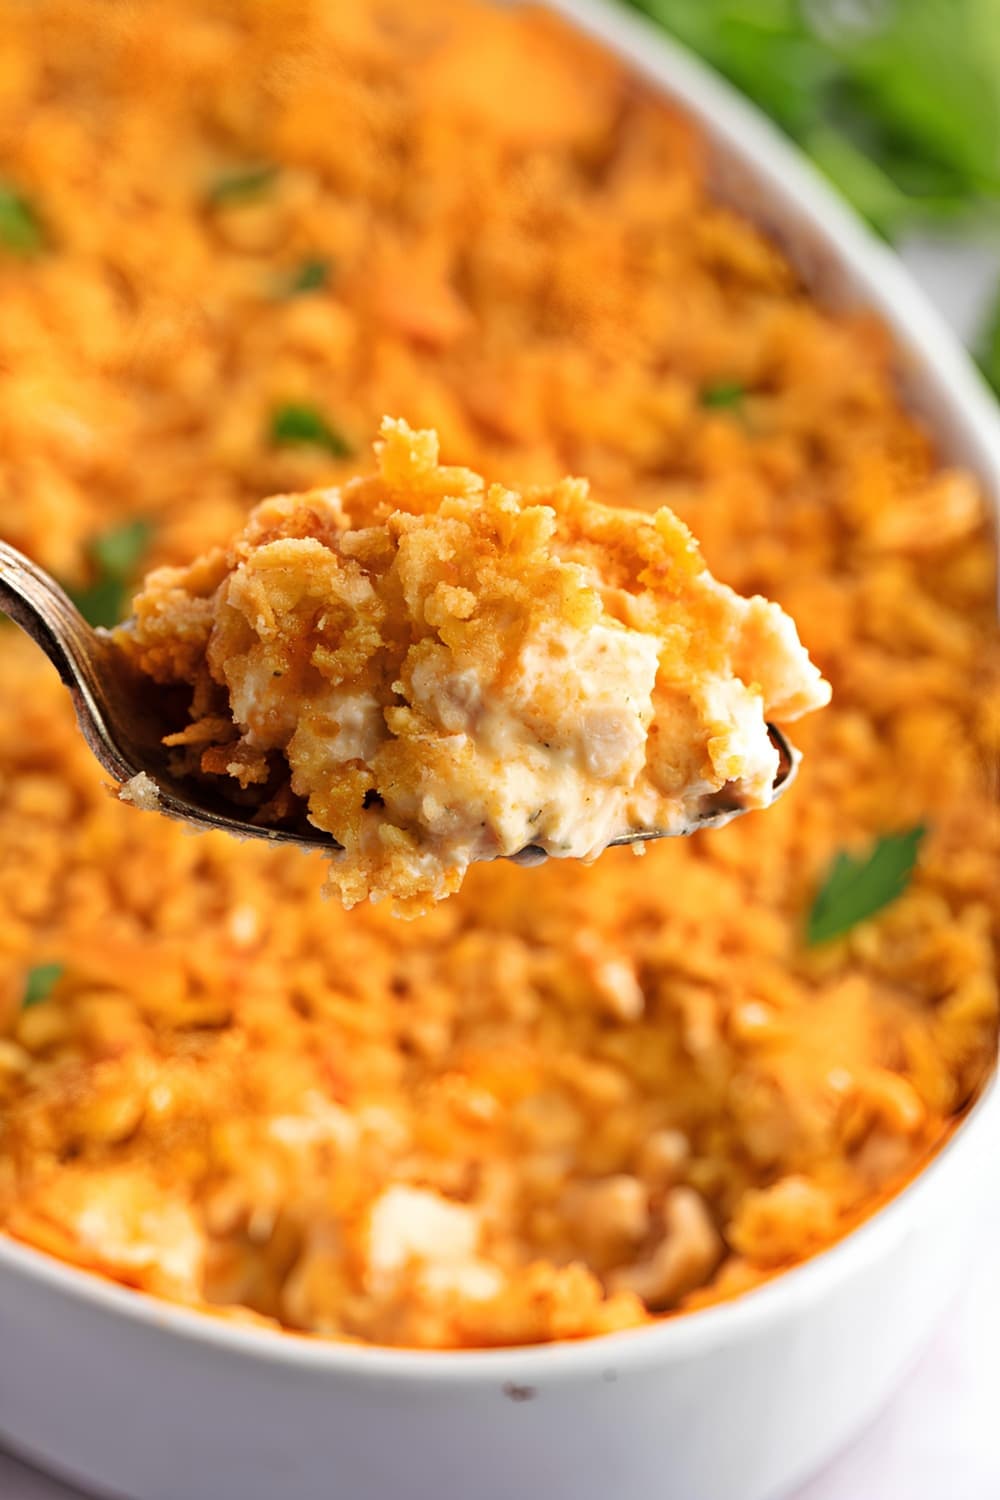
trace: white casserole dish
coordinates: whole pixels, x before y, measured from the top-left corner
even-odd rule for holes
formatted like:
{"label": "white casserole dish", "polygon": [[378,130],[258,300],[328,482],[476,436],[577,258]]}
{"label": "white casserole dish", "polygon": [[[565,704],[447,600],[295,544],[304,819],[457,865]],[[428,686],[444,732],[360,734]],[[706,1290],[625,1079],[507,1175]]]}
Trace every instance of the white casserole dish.
{"label": "white casserole dish", "polygon": [[[945,1149],[905,1192],[837,1247],[740,1300],[651,1328],[585,1343],[491,1352],[435,1354],[338,1346],[244,1328],[146,1299],[0,1238],[0,1442],[97,1493],[137,1500],[573,1500],[776,1500],[841,1446],[886,1397],[959,1284],[1000,1135],[1000,1091],[994,1083],[977,1103]],[[928,420],[947,454],[976,470],[993,496],[1000,494],[1000,426],[994,405],[946,329],[885,248],[873,239],[756,112],[647,25],[606,0],[556,0],[552,6],[591,30],[697,118],[717,145],[718,191],[778,236],[823,299],[873,306],[896,332],[909,398]]]}

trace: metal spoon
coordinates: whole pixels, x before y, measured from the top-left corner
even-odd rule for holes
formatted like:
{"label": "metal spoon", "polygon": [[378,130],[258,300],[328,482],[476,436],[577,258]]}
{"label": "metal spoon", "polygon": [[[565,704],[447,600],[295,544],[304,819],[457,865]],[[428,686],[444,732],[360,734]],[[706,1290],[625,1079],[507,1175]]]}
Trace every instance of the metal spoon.
{"label": "metal spoon", "polygon": [[[253,824],[208,785],[172,776],[163,737],[178,726],[167,722],[164,713],[173,695],[136,671],[105,630],[92,628],[52,577],[11,546],[0,541],[0,608],[46,652],[72,697],[80,728],[96,759],[121,788],[142,773],[156,785],[155,810],[203,829],[221,830],[237,836],[329,849],[340,848],[331,835],[318,829],[305,831]],[[740,803],[735,787],[725,787],[706,798],[685,833],[720,825],[749,810]],[[775,727],[768,725],[769,735],[781,758],[772,797],[782,794],[795,778],[800,756]],[[662,830],[632,831],[611,841],[613,845],[640,843],[667,836]],[[511,857],[522,864],[534,864],[547,858],[546,850],[531,844]]]}

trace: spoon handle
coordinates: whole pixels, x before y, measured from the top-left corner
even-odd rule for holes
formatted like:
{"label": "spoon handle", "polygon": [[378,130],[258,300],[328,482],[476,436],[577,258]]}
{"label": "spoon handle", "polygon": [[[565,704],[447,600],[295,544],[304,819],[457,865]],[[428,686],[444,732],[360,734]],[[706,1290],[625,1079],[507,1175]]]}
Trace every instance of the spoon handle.
{"label": "spoon handle", "polygon": [[0,608],[43,649],[56,668],[64,684],[72,689],[77,686],[83,665],[94,651],[96,640],[94,632],[62,589],[49,574],[7,543],[0,541]]}
{"label": "spoon handle", "polygon": [[58,583],[44,570],[6,542],[0,541],[0,608],[44,650],[72,697],[80,727],[94,754],[116,779],[128,773],[128,766],[108,732],[106,694],[100,670],[107,648],[100,635],[89,625]]}

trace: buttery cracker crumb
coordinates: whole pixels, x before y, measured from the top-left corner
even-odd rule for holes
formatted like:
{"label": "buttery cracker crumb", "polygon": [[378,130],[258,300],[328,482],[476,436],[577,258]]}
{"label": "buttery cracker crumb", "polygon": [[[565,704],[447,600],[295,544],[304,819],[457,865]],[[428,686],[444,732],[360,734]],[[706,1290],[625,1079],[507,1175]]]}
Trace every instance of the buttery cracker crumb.
{"label": "buttery cracker crumb", "polygon": [[144,811],[158,811],[160,806],[160,794],[158,786],[146,772],[139,772],[119,787],[118,794],[120,800]]}

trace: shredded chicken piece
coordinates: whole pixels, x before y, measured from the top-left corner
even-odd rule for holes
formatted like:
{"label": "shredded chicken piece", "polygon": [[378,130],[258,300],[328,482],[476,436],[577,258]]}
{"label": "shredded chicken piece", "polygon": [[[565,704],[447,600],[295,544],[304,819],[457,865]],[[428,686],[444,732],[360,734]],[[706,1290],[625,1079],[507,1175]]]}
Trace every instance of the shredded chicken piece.
{"label": "shredded chicken piece", "polygon": [[668,1192],[663,1206],[661,1234],[647,1258],[614,1272],[609,1280],[613,1291],[628,1291],[637,1294],[651,1308],[666,1309],[706,1280],[723,1257],[725,1248],[701,1195],[688,1186],[678,1186]]}

